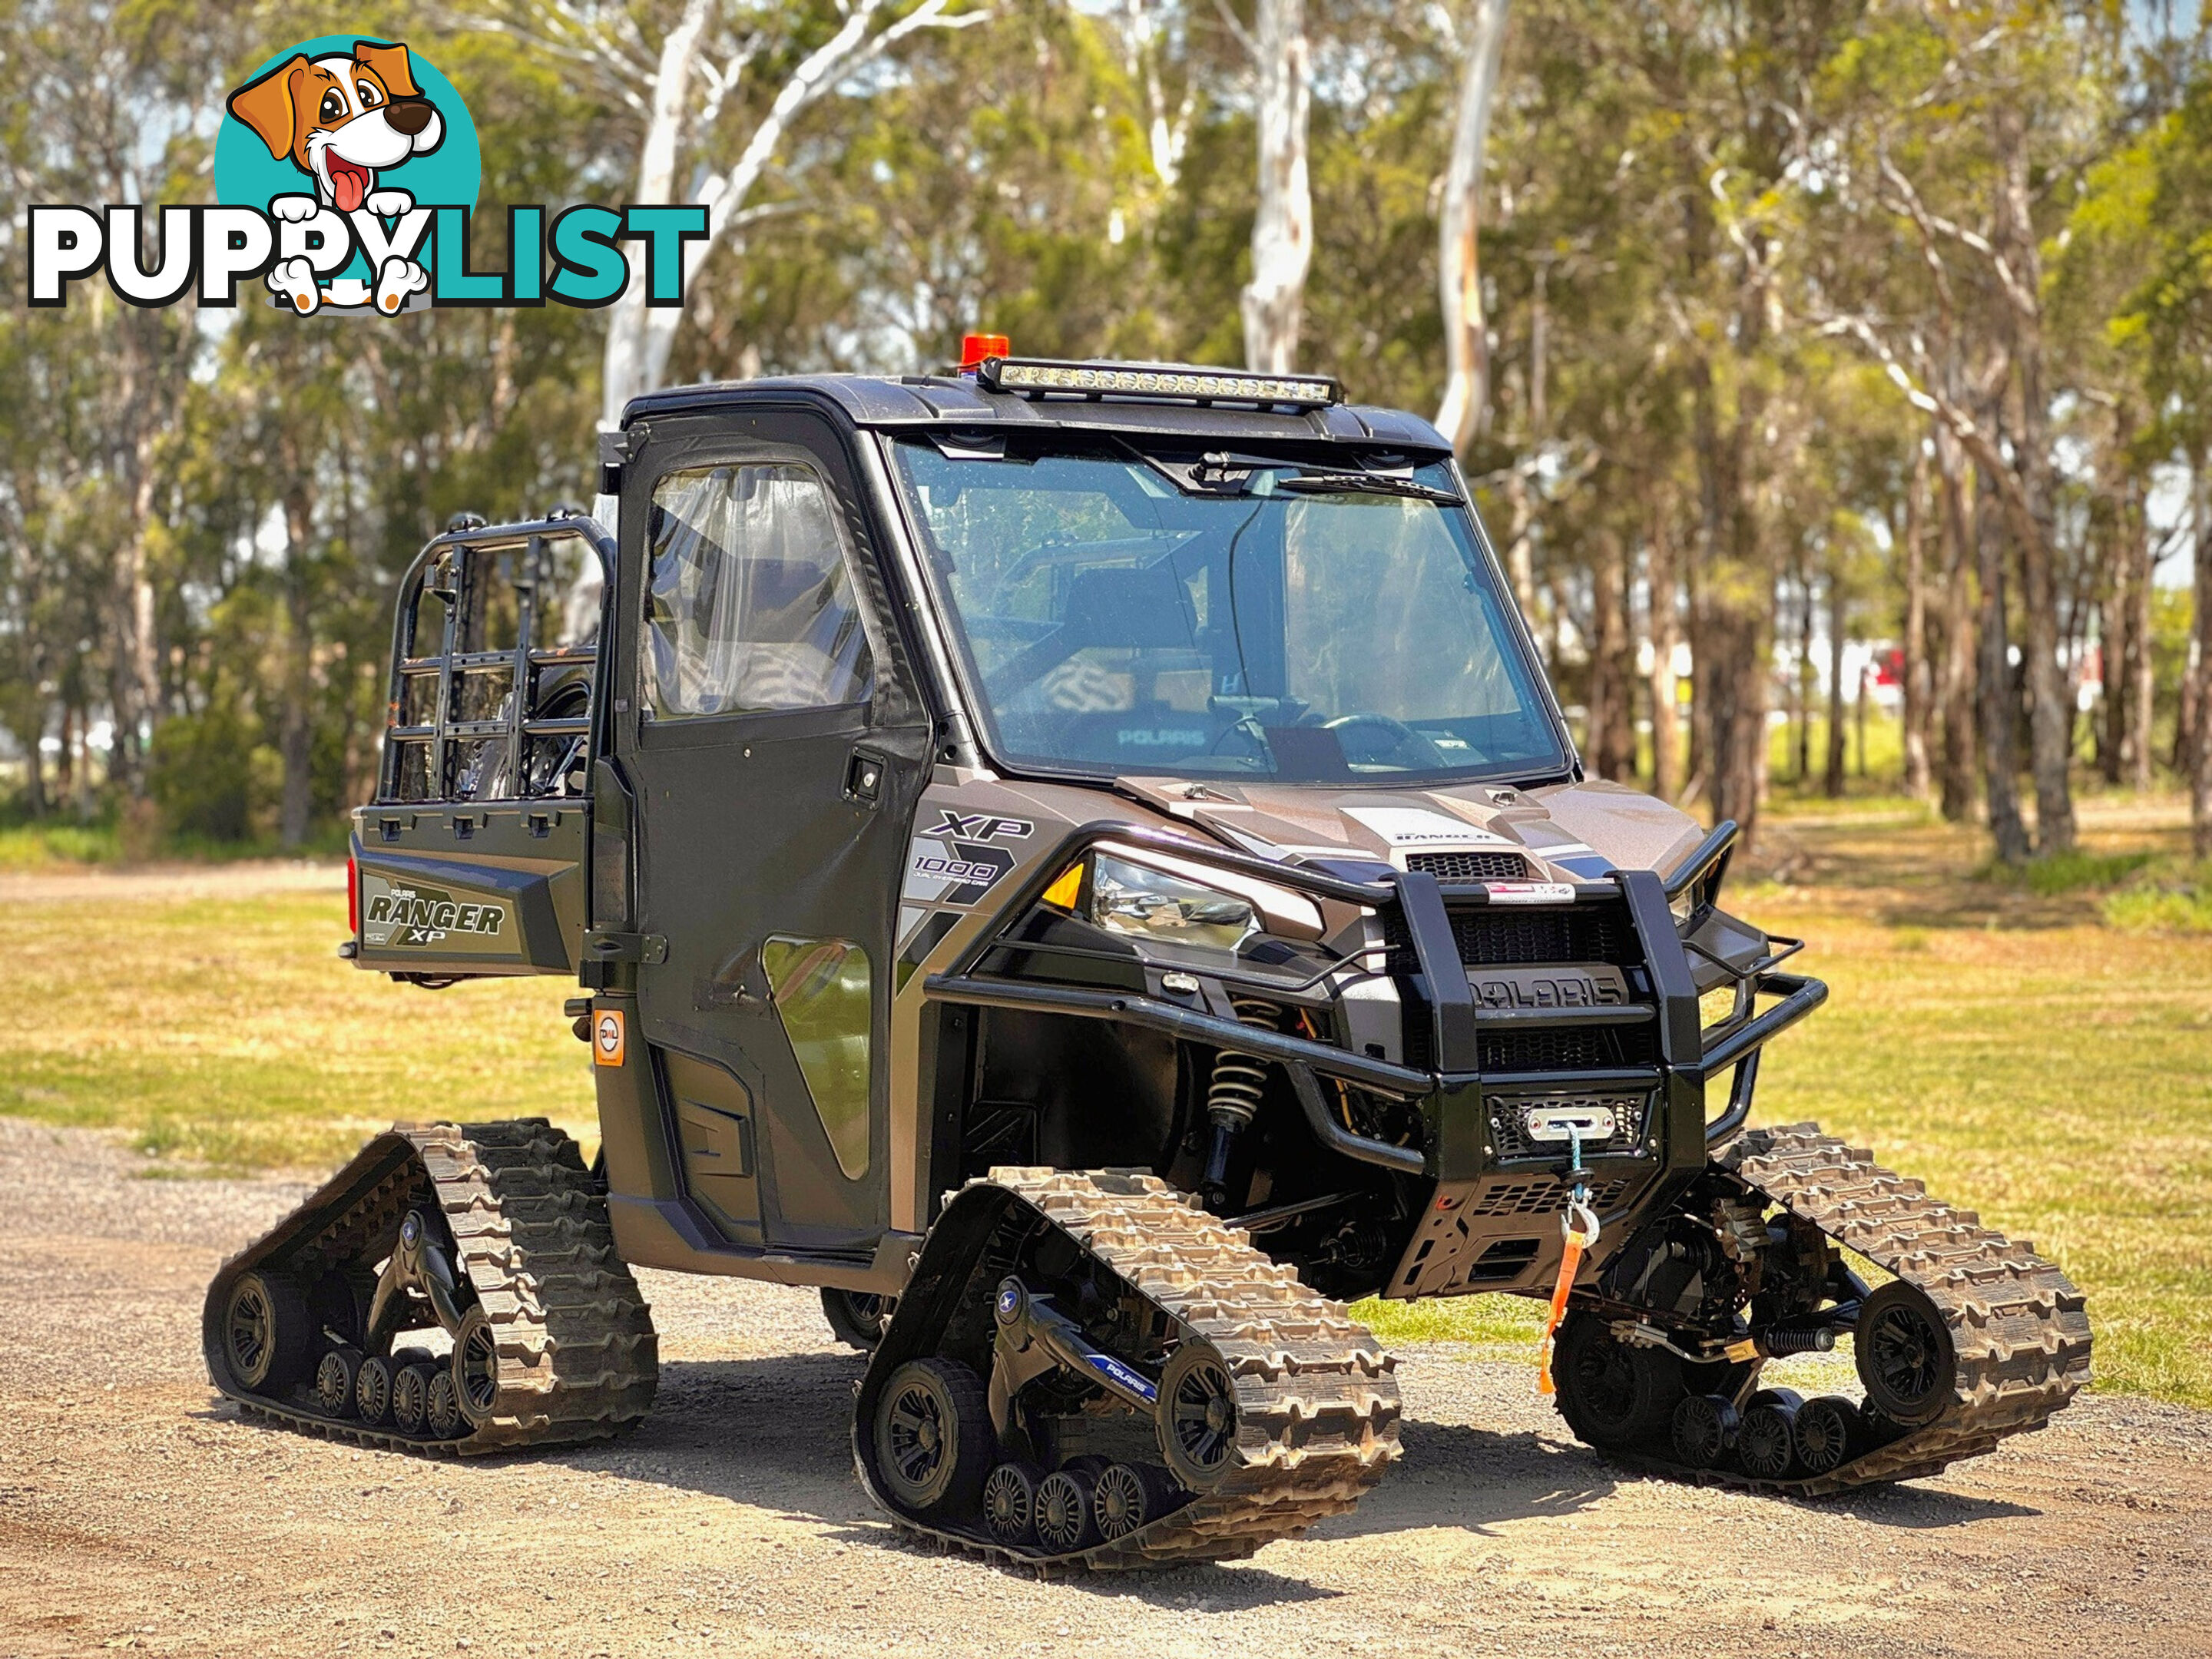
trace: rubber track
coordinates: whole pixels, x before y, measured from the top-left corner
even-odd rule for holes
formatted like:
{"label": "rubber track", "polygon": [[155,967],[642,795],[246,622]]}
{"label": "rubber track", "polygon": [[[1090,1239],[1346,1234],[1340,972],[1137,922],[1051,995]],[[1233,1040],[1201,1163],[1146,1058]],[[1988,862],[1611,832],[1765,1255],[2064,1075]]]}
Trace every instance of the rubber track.
{"label": "rubber track", "polygon": [[860,1466],[863,1482],[902,1532],[969,1553],[1034,1569],[1146,1570],[1249,1556],[1267,1543],[1299,1535],[1321,1521],[1350,1511],[1401,1454],[1395,1360],[1337,1304],[1322,1297],[1183,1193],[1147,1173],[1000,1168],[968,1185],[1004,1188],[1093,1255],[1176,1322],[1179,1340],[1209,1343],[1225,1363],[1237,1390],[1238,1424],[1234,1463],[1213,1490],[1122,1539],[1067,1555],[1045,1556],[928,1525],[896,1511]]}
{"label": "rubber track", "polygon": [[[208,1328],[210,1371],[218,1389],[250,1416],[353,1443],[421,1454],[472,1455],[608,1438],[633,1426],[649,1412],[658,1384],[657,1334],[633,1274],[617,1253],[604,1200],[572,1139],[542,1119],[467,1125],[395,1125],[264,1238],[225,1264],[210,1289]],[[354,1258],[394,1235],[401,1216],[434,1194],[457,1244],[457,1268],[472,1285],[497,1334],[501,1385],[489,1419],[465,1435],[441,1440],[328,1417],[298,1397],[280,1401],[232,1386],[216,1337],[230,1281],[245,1268],[308,1257]],[[391,1167],[367,1192],[358,1188],[380,1158]],[[350,1189],[360,1193],[346,1208],[321,1215]]]}
{"label": "rubber track", "polygon": [[1928,1196],[1923,1183],[1875,1165],[1869,1152],[1802,1124],[1746,1132],[1716,1162],[1753,1190],[1926,1293],[1948,1325],[1957,1359],[1955,1396],[1938,1417],[1816,1479],[1763,1480],[1728,1470],[1692,1470],[1668,1461],[1631,1455],[1630,1462],[1705,1483],[1799,1496],[1817,1496],[1936,1474],[1955,1461],[1986,1453],[2005,1437],[2040,1429],[2089,1380],[2092,1339],[2082,1295],[2057,1267],[1982,1224],[1978,1217]]}

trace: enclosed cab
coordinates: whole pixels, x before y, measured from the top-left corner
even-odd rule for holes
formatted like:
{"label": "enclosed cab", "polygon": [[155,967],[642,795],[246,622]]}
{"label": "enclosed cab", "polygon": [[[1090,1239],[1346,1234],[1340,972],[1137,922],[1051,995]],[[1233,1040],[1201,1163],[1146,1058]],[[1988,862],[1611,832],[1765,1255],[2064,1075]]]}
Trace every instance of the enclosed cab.
{"label": "enclosed cab", "polygon": [[[944,1194],[995,1164],[1145,1167],[1195,1193],[1336,1296],[1547,1289],[1559,1256],[1559,1213],[1577,1183],[1602,1221],[1667,1199],[1705,1167],[1708,1133],[1741,1122],[1759,1042],[1819,1000],[1819,987],[1778,970],[1789,947],[1717,909],[1729,837],[1619,787],[1588,782],[1452,457],[1423,422],[1340,402],[1328,381],[999,358],[973,375],[897,380],[827,378],[686,388],[639,400],[602,453],[617,538],[589,519],[458,532],[432,545],[403,590],[381,800],[358,814],[359,963],[436,983],[477,972],[577,971],[588,990],[611,1206],[628,1260],[896,1292]],[[561,638],[579,567],[600,575],[599,617]],[[1735,1066],[1733,1103],[1708,1108],[1708,1082]],[[1709,1028],[1699,1000],[1734,994]]]}

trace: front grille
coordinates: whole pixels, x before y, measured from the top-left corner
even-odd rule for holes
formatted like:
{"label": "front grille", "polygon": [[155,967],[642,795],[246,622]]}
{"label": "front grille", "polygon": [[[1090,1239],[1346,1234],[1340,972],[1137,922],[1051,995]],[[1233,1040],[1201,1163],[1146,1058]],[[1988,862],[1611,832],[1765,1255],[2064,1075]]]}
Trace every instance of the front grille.
{"label": "front grille", "polygon": [[1528,864],[1521,855],[1510,853],[1463,852],[1410,853],[1407,857],[1407,870],[1430,873],[1442,883],[1468,883],[1494,880],[1522,880],[1528,876]]}
{"label": "front grille", "polygon": [[[1563,1209],[1571,1191],[1570,1184],[1549,1177],[1508,1182],[1492,1187],[1467,1206],[1464,1214],[1488,1217],[1555,1213]],[[1601,1213],[1616,1206],[1629,1183],[1623,1178],[1589,1184],[1587,1199],[1593,1209]]]}
{"label": "front grille", "polygon": [[1569,1142],[1534,1142],[1526,1133],[1525,1113],[1528,1108],[1562,1108],[1602,1107],[1613,1110],[1616,1123],[1615,1133],[1604,1142],[1584,1142],[1584,1156],[1632,1153],[1641,1149],[1650,1099],[1648,1094],[1516,1097],[1491,1100],[1488,1120],[1497,1157],[1502,1160],[1537,1157],[1565,1158],[1571,1150]]}
{"label": "front grille", "polygon": [[1566,963],[1628,964],[1640,961],[1631,923],[1619,905],[1565,907],[1481,907],[1454,911],[1451,920],[1462,961],[1470,965],[1502,965]]}
{"label": "front grille", "polygon": [[1656,1063],[1656,1030],[1650,1024],[1630,1026],[1553,1027],[1526,1030],[1490,1029],[1479,1031],[1479,1066],[1485,1073],[1601,1070]]}

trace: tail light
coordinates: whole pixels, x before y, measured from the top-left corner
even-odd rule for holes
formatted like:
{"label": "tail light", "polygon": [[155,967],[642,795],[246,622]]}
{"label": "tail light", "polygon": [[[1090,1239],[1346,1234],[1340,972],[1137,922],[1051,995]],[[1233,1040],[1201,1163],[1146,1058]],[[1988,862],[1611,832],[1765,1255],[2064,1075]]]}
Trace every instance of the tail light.
{"label": "tail light", "polygon": [[359,889],[357,860],[349,855],[347,866],[347,901],[349,933],[357,939],[360,933]]}

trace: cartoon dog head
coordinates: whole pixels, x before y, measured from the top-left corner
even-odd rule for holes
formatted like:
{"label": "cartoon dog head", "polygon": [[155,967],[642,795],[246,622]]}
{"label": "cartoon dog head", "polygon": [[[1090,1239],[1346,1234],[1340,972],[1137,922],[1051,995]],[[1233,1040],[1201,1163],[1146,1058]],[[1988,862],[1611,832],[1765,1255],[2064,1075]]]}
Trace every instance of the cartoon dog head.
{"label": "cartoon dog head", "polygon": [[273,157],[289,160],[316,180],[318,199],[345,214],[358,209],[376,185],[376,172],[437,148],[444,135],[444,122],[415,83],[405,45],[360,40],[349,54],[310,58],[301,53],[232,94],[228,111],[260,137]]}

